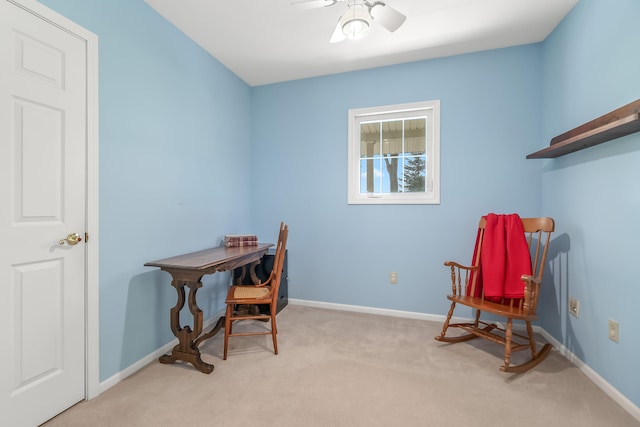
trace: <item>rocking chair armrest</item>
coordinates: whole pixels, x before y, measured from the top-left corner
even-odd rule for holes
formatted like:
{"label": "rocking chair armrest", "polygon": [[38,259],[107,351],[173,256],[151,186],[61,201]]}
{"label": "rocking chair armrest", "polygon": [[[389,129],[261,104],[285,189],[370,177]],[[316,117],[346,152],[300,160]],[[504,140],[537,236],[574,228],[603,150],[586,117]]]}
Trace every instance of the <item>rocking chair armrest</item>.
{"label": "rocking chair armrest", "polygon": [[445,266],[450,267],[451,273],[451,290],[453,295],[462,295],[467,292],[468,281],[471,272],[477,271],[480,268],[477,266],[465,266],[453,261],[446,261],[444,264]]}
{"label": "rocking chair armrest", "polygon": [[540,284],[541,282],[542,281],[536,278],[531,275],[522,275],[520,279],[526,282],[533,282],[537,284]]}
{"label": "rocking chair armrest", "polygon": [[522,275],[520,279],[524,281],[524,288],[523,309],[529,314],[535,314],[537,306],[537,302],[541,283],[541,280],[537,278],[530,275]]}
{"label": "rocking chair armrest", "polygon": [[478,270],[478,266],[465,266],[453,261],[448,261],[444,262],[444,265],[448,267],[453,267],[462,269],[470,271],[473,271]]}

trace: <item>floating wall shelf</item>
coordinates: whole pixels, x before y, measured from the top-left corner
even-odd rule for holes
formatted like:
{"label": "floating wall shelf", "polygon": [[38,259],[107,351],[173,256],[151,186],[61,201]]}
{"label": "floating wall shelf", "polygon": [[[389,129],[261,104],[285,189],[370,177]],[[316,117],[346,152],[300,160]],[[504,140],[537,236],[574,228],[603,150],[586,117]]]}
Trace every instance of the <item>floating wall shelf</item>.
{"label": "floating wall shelf", "polygon": [[553,138],[551,141],[550,146],[526,156],[527,159],[554,158],[589,147],[640,131],[640,99],[633,102],[591,121]]}

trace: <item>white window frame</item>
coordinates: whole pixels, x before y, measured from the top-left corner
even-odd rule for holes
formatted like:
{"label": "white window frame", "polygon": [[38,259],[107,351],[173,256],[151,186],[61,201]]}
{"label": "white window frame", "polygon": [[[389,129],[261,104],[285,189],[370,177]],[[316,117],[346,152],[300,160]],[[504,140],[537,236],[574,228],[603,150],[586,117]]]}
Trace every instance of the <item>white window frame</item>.
{"label": "white window frame", "polygon": [[[348,204],[440,204],[440,100],[367,108],[353,109],[348,110]],[[427,117],[426,134],[427,176],[426,175],[427,188],[426,192],[360,193],[360,123],[364,121],[379,120],[394,118],[412,117],[418,114]]]}

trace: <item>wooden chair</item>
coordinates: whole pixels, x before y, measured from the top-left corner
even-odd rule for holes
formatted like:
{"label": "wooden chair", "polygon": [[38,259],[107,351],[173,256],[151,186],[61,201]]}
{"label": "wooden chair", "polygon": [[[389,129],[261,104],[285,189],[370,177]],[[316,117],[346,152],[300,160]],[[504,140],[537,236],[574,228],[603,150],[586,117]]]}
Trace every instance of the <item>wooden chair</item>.
{"label": "wooden chair", "polygon": [[[548,217],[521,219],[531,258],[532,275],[522,275],[521,279],[524,283],[524,295],[523,299],[491,301],[485,297],[484,289],[476,293],[479,275],[474,273],[479,271],[486,221],[486,217],[482,217],[479,223],[477,243],[472,266],[464,266],[452,261],[445,262],[445,266],[450,267],[452,294],[448,295],[451,305],[440,335],[434,338],[439,341],[455,343],[481,337],[504,346],[504,362],[499,371],[517,373],[527,371],[541,362],[550,353],[551,345],[547,342],[538,353],[531,323],[537,319],[536,311],[551,233],[554,231],[554,220]],[[452,316],[457,303],[476,309],[475,321],[464,323],[451,323]],[[531,356],[529,360],[517,366],[511,366],[510,361],[512,352],[530,349]],[[488,313],[506,318],[506,325],[503,329],[493,322],[480,321],[481,312]],[[526,336],[513,332],[513,320],[524,321],[526,325]],[[462,335],[446,336],[449,328],[459,328],[467,332]],[[518,338],[526,341],[518,342]]]}
{"label": "wooden chair", "polygon": [[[277,327],[276,320],[278,296],[288,235],[288,225],[281,223],[275,252],[273,269],[265,282],[254,285],[235,285],[230,287],[226,300],[227,306],[225,320],[224,352],[223,359],[227,359],[229,337],[263,335],[272,335],[274,353],[278,355],[277,338]],[[233,333],[233,322],[244,320],[252,320],[271,321],[270,330],[264,330],[239,333]],[[254,314],[241,314],[236,311],[236,305],[269,305],[269,314],[263,314],[259,312]]]}

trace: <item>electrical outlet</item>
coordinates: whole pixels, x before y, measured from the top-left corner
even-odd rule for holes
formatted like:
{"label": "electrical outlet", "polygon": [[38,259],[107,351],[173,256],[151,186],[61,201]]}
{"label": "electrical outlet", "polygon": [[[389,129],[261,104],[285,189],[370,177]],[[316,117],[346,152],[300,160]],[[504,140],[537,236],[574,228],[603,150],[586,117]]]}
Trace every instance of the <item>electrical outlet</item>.
{"label": "electrical outlet", "polygon": [[569,308],[569,313],[576,317],[577,318],[579,318],[580,310],[580,304],[578,300],[570,296],[569,301],[569,305],[568,310]]}
{"label": "electrical outlet", "polygon": [[618,322],[615,321],[610,319],[608,322],[608,333],[609,339],[610,339],[615,342],[618,342],[619,336],[619,326]]}
{"label": "electrical outlet", "polygon": [[389,275],[389,283],[392,284],[397,284],[398,282],[398,273],[396,272],[390,272]]}

